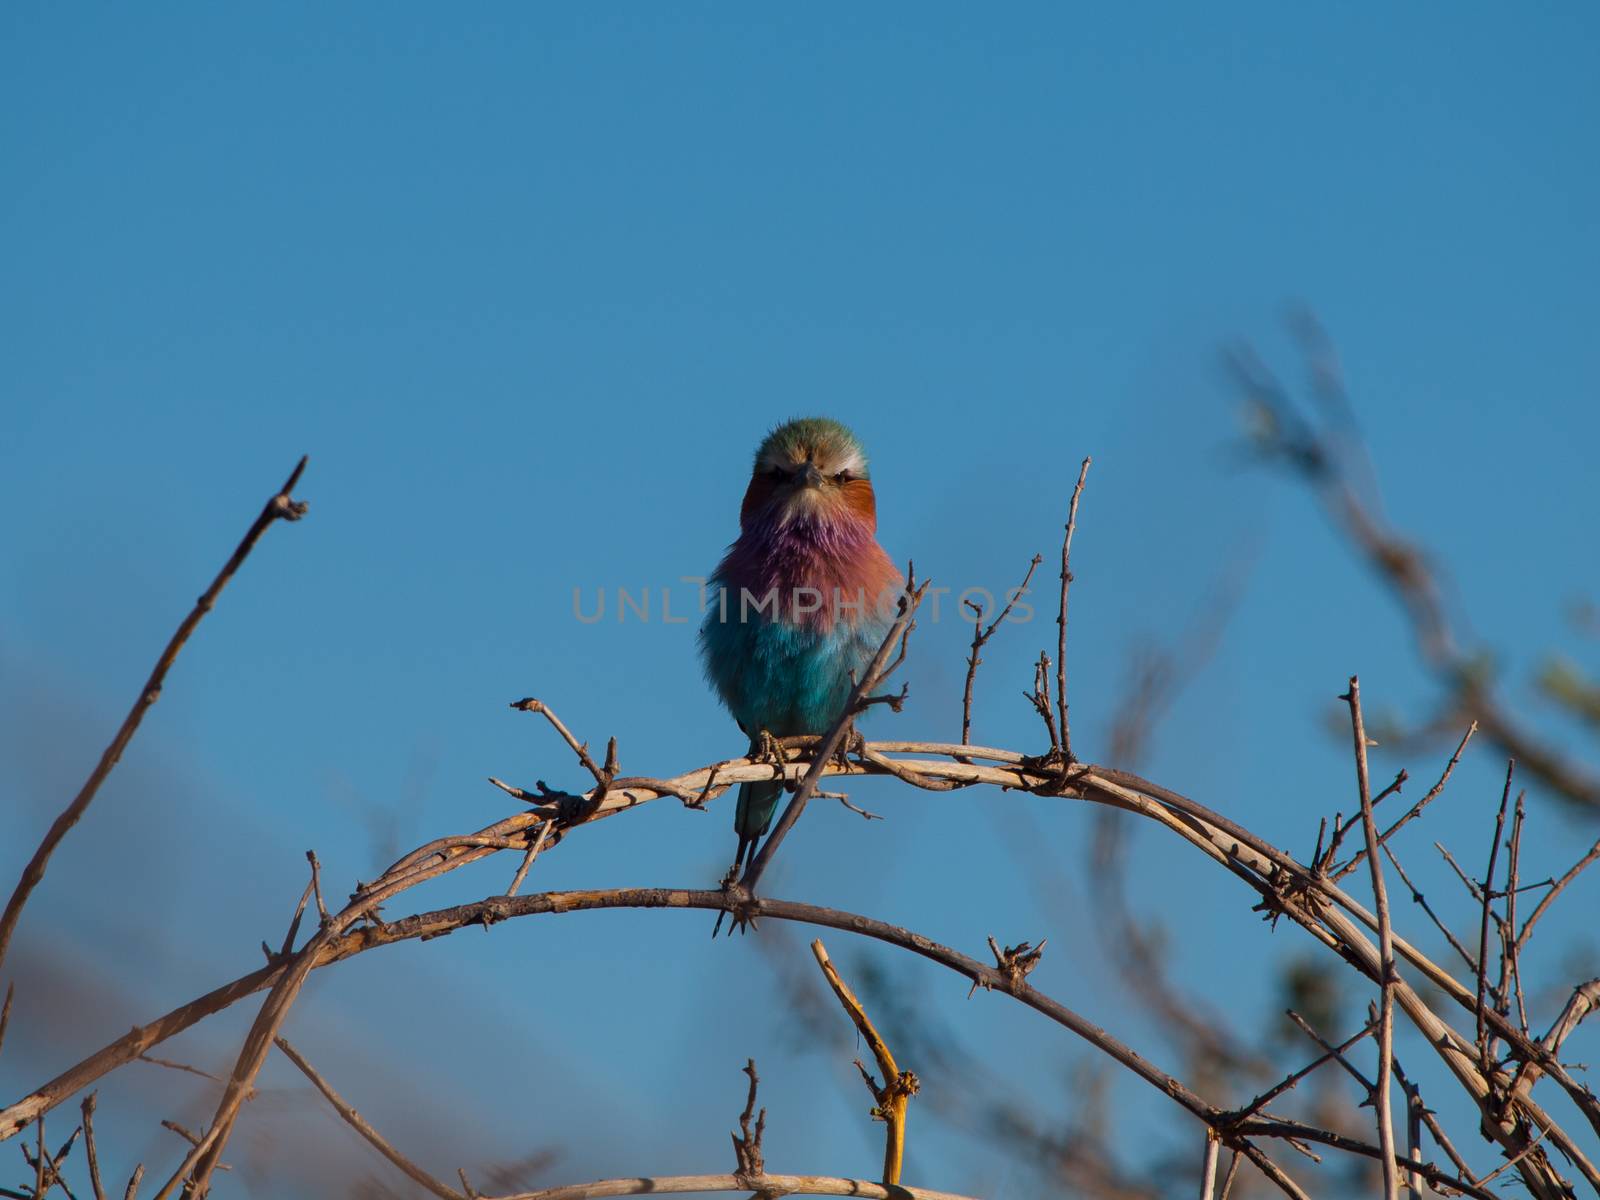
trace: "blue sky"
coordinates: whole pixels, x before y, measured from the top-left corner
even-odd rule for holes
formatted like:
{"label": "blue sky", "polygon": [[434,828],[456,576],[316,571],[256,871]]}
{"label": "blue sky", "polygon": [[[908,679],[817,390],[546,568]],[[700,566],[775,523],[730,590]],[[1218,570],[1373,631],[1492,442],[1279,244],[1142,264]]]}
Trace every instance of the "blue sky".
{"label": "blue sky", "polygon": [[[700,680],[691,624],[573,620],[572,589],[665,587],[710,568],[733,535],[750,451],[774,421],[814,411],[851,423],[873,455],[883,545],[943,584],[1005,588],[1055,545],[1079,458],[1096,457],[1077,537],[1072,662],[1078,745],[1094,756],[1135,646],[1179,632],[1241,562],[1249,582],[1210,668],[1173,710],[1148,770],[1305,854],[1320,814],[1351,803],[1349,767],[1325,720],[1352,671],[1374,707],[1421,718],[1431,696],[1396,614],[1293,484],[1240,466],[1219,345],[1244,337],[1294,381],[1303,371],[1279,319],[1288,300],[1312,304],[1338,341],[1392,518],[1434,551],[1459,616],[1495,647],[1514,682],[1569,634],[1565,605],[1595,591],[1593,449],[1600,441],[1596,11],[1589,5],[1233,6],[424,6],[9,6],[0,14],[1,500],[9,516],[0,570],[0,877],[9,879],[95,759],[173,626],[301,452],[310,518],[272,530],[194,641],[129,756],[35,898],[18,949],[104,991],[81,1019],[106,1037],[251,966],[254,941],[279,937],[316,846],[338,893],[389,853],[509,811],[483,776],[581,782],[562,746],[507,701],[541,695],[590,741],[618,736],[625,771],[667,775],[740,750],[737,731]],[[719,1166],[749,1053],[768,1079],[773,1166],[869,1174],[876,1156],[844,1029],[832,1057],[794,1052],[771,959],[749,940],[712,946],[698,916],[570,916],[376,954],[313,985],[288,1030],[379,1124],[423,1139],[438,1171],[565,1141],[554,1178]],[[1014,795],[917,796],[863,785],[856,797],[890,820],[814,811],[770,878],[772,893],[874,912],[975,953],[986,936],[1052,938],[1038,982],[1160,1058],[1160,1044],[1100,962],[1079,880],[1090,822],[1076,805],[1032,803],[1026,828],[1065,880],[1047,904],[1019,868]],[[1274,964],[1305,942],[1259,935],[1242,894],[1178,846],[1139,834],[1140,907],[1170,912],[1174,956],[1221,1009],[1265,1014]],[[703,816],[659,806],[576,837],[536,868],[537,887],[714,883],[733,846],[725,807]],[[1052,1105],[1074,1048],[1034,1018],[911,964],[919,994]],[[966,627],[948,618],[917,635],[907,713],[874,722],[899,736],[955,736]],[[1039,738],[1018,692],[1053,629],[1043,615],[987,649],[974,736],[1030,749]],[[1027,1184],[970,1143],[913,1138],[911,1183],[1025,1196]],[[119,1160],[175,1150],[128,1087],[99,1119]],[[1556,868],[1589,830],[1535,798],[1533,846]],[[21,1041],[0,1062],[8,1095],[78,1055]],[[514,865],[496,860],[415,898],[426,908],[503,889]],[[1458,813],[1475,833],[1498,768],[1485,751],[1463,773]],[[216,1068],[230,1062],[237,1020],[173,1047]],[[203,1092],[142,1077],[198,1120]],[[1130,1083],[1118,1094],[1154,1129],[1163,1114]],[[248,1195],[294,1194],[281,1178],[248,1177]],[[830,937],[836,960],[882,953]],[[17,1021],[42,1012],[23,981]],[[1404,764],[1431,779],[1445,754]]]}

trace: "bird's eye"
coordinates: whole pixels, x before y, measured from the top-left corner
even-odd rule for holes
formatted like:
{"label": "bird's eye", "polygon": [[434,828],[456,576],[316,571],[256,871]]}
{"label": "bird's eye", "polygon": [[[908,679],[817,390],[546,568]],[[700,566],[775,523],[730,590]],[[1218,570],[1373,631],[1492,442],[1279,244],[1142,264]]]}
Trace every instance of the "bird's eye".
{"label": "bird's eye", "polygon": [[833,477],[834,482],[841,484],[847,482],[852,478],[851,473],[847,470],[843,470],[836,473]]}

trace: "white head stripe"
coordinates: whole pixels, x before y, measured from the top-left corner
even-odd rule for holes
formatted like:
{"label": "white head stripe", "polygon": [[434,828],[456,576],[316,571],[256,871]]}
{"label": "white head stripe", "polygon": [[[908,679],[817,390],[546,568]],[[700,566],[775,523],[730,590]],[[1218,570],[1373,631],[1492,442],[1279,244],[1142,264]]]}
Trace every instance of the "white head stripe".
{"label": "white head stripe", "polygon": [[[851,446],[841,454],[835,453],[833,447],[827,446],[813,460],[818,467],[830,473],[849,472],[860,475],[865,467],[865,461],[859,450]],[[789,456],[777,447],[771,447],[762,457],[758,466],[765,468],[792,469],[795,464]]]}

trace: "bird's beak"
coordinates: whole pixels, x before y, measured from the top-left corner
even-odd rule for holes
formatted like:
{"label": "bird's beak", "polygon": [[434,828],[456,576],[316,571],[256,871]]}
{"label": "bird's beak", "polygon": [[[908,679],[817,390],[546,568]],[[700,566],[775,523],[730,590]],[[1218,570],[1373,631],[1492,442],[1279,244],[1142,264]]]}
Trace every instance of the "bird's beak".
{"label": "bird's beak", "polygon": [[824,480],[822,472],[813,464],[808,462],[800,474],[799,483],[804,488],[819,488]]}

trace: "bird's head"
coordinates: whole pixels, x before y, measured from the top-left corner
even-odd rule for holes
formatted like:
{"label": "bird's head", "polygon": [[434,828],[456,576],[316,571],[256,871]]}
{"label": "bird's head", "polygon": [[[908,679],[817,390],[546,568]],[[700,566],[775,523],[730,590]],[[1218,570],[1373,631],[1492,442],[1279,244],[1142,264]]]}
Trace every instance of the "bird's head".
{"label": "bird's head", "polygon": [[827,418],[800,418],[775,428],[758,447],[750,483],[741,510],[741,526],[745,528],[769,518],[784,524],[802,516],[825,520],[865,522],[869,530],[875,527],[875,498],[868,475],[866,456],[859,442],[843,424]]}

